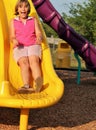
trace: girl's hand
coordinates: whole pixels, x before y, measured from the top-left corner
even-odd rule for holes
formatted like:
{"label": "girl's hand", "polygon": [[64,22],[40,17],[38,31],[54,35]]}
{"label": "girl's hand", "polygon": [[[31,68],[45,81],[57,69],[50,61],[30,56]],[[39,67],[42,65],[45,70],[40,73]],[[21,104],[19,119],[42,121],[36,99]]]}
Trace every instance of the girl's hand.
{"label": "girl's hand", "polygon": [[18,41],[15,39],[13,39],[13,48],[14,48],[19,45]]}
{"label": "girl's hand", "polygon": [[44,39],[40,36],[38,36],[36,42],[38,43],[36,44],[41,44],[43,40]]}

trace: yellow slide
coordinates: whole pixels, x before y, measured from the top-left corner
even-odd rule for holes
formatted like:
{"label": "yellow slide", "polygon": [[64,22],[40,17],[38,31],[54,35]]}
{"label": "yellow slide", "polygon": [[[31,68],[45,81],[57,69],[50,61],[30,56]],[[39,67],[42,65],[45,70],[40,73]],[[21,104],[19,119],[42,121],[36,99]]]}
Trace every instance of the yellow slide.
{"label": "yellow slide", "polygon": [[[29,109],[32,108],[38,108],[47,107],[56,103],[57,103],[62,96],[64,91],[64,87],[63,82],[59,78],[55,72],[52,64],[52,60],[51,58],[50,51],[49,47],[47,43],[46,36],[42,28],[40,21],[39,22],[44,36],[44,40],[42,44],[42,67],[44,83],[43,84],[43,89],[40,93],[24,94],[18,94],[17,91],[18,87],[22,86],[22,82],[21,77],[20,70],[18,66],[15,62],[13,58],[12,51],[11,43],[9,41],[9,30],[8,28],[10,19],[14,17],[14,7],[16,3],[17,0],[0,0],[0,106],[3,107],[19,108],[21,109],[20,122],[20,130],[25,130],[27,129],[28,117]],[[38,19],[38,16],[32,3],[31,0],[29,0],[29,1],[31,5],[31,14],[29,15],[36,16]],[[24,125],[25,123],[25,127]]]}

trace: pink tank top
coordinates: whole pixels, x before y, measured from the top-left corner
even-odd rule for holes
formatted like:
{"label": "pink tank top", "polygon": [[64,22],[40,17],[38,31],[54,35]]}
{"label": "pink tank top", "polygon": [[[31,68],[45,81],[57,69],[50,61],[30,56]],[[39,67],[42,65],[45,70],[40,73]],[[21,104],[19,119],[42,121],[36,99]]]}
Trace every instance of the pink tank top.
{"label": "pink tank top", "polygon": [[14,25],[16,36],[16,38],[20,44],[23,44],[24,46],[28,46],[36,44],[36,40],[35,27],[35,23],[34,18],[30,17],[26,20],[26,24],[25,24],[21,21],[20,21],[18,17],[14,19]]}

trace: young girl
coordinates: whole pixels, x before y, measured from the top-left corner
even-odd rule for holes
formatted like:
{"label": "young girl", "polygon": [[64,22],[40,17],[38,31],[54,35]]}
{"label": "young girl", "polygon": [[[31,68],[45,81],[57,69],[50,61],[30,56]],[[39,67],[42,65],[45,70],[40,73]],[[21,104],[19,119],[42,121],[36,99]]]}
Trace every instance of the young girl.
{"label": "young girl", "polygon": [[[16,18],[15,18],[11,20],[10,29],[10,38],[13,44],[13,52],[14,58],[19,66],[21,70],[21,74],[24,85],[20,88],[18,90],[19,93],[23,93],[35,91],[35,92],[39,92],[41,90],[43,82],[42,79],[42,75],[40,65],[41,55],[41,51],[42,35],[38,22],[35,17],[29,17],[28,15],[30,12],[30,5],[28,1],[29,0],[18,0],[18,1],[15,7],[15,12]],[[31,88],[30,82],[31,76],[32,76],[35,82],[35,85],[36,89],[34,90],[32,86]]]}

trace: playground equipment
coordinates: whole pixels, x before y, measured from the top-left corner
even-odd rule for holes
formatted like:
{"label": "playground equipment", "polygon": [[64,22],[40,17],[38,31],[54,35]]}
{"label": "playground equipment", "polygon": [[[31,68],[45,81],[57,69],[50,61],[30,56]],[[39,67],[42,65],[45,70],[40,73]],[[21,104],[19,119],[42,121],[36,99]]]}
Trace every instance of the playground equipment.
{"label": "playground equipment", "polygon": [[64,86],[63,82],[59,78],[55,72],[52,63],[51,56],[49,47],[47,43],[46,36],[43,30],[37,14],[34,7],[32,2],[29,0],[32,9],[30,15],[37,17],[38,20],[42,30],[42,32],[44,36],[44,40],[42,44],[42,64],[41,62],[43,77],[44,82],[43,84],[43,88],[41,92],[40,93],[24,94],[18,94],[17,91],[18,87],[21,86],[22,86],[22,82],[20,72],[20,70],[18,66],[15,62],[12,56],[12,45],[9,41],[9,34],[8,25],[11,18],[13,18],[14,11],[14,7],[17,0],[0,0],[0,47],[1,45],[0,50],[0,107],[20,108],[21,109],[20,120],[20,130],[27,130],[28,124],[28,119],[30,107],[32,109],[38,108],[47,107],[54,104],[58,102],[62,96],[64,91]]}
{"label": "playground equipment", "polygon": [[56,31],[60,38],[64,40],[69,44],[70,44],[73,49],[74,49],[75,53],[79,53],[77,54],[82,57],[86,64],[86,67],[92,71],[96,71],[96,48],[87,40],[83,37],[79,35],[79,34],[75,32],[73,28],[68,25],[60,15],[50,2],[49,0],[32,0],[39,15],[43,20],[46,23],[50,26]]}
{"label": "playground equipment", "polygon": [[58,46],[55,52],[56,58],[55,57],[56,63],[55,67],[58,68],[70,68],[71,60],[71,48],[69,44],[63,40],[61,40],[60,42],[59,40]]}

